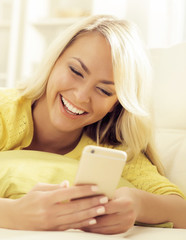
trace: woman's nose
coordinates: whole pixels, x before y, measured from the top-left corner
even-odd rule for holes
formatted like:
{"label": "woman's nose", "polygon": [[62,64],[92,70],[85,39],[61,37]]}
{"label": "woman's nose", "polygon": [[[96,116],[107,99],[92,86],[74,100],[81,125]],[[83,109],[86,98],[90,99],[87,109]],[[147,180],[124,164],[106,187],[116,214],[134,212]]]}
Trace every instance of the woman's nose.
{"label": "woman's nose", "polygon": [[85,85],[84,86],[80,86],[77,88],[75,90],[74,94],[77,102],[84,103],[89,103],[91,98],[91,89]]}

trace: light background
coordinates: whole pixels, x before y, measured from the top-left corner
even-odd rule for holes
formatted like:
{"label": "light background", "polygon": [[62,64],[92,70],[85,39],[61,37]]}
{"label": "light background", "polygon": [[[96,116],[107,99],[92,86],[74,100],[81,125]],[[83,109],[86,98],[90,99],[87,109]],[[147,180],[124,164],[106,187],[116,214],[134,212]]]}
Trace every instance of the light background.
{"label": "light background", "polygon": [[90,14],[110,14],[115,15],[120,18],[126,19],[137,24],[141,31],[146,45],[150,48],[166,47],[181,42],[186,41],[186,0],[0,0],[0,86],[13,87],[19,80],[27,78],[32,74],[41,60],[46,48],[58,33],[76,21],[79,16]]}

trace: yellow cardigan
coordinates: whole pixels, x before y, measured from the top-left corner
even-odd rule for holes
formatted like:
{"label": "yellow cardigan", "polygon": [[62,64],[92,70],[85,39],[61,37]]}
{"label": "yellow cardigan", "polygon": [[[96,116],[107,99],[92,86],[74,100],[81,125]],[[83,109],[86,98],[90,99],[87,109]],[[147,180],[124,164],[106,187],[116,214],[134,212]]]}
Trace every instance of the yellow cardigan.
{"label": "yellow cardigan", "polygon": [[[72,185],[74,180],[82,150],[87,145],[97,145],[94,141],[84,134],[75,149],[64,155],[60,155],[51,153],[35,151],[21,150],[26,147],[31,143],[33,136],[33,126],[31,105],[31,101],[23,97],[20,97],[17,91],[13,89],[0,89],[0,197],[11,198],[17,198],[22,196],[29,191],[37,182],[59,183],[65,179],[68,179]],[[139,189],[147,191],[156,194],[177,194],[183,197],[184,196],[177,186],[173,184],[166,178],[158,173],[156,166],[152,165],[150,161],[141,153],[137,158],[133,159],[125,165],[118,187],[127,186],[133,186]]]}

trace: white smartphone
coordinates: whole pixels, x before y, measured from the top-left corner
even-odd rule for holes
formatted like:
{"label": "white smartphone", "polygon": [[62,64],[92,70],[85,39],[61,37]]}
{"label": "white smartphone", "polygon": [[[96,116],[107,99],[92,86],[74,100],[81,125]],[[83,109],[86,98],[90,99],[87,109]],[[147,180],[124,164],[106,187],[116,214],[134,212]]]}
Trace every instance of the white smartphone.
{"label": "white smartphone", "polygon": [[127,156],[126,152],[119,150],[102,147],[90,145],[88,145],[83,150],[79,166],[75,180],[75,185],[84,184],[95,184],[99,186],[100,192],[106,195],[110,199],[111,199],[116,188],[119,182],[124,166],[126,162]]}

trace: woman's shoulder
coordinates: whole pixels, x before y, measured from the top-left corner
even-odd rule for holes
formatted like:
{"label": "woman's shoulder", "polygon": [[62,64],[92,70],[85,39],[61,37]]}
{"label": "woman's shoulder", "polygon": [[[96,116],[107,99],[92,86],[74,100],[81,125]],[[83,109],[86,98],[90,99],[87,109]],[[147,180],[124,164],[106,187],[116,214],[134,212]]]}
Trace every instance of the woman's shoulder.
{"label": "woman's shoulder", "polygon": [[7,105],[9,106],[10,104],[10,107],[18,104],[19,106],[19,103],[24,104],[22,103],[29,104],[30,106],[31,100],[28,99],[24,97],[20,94],[19,90],[18,90],[15,88],[0,88],[0,106],[2,111],[4,105],[7,109]]}
{"label": "woman's shoulder", "polygon": [[26,143],[31,141],[30,140],[32,135],[33,127],[31,111],[31,100],[25,98],[20,95],[18,90],[14,89],[4,89],[0,88],[0,151],[4,150],[15,149],[15,145],[16,146],[20,147],[22,143],[26,147]]}
{"label": "woman's shoulder", "polygon": [[21,97],[18,90],[14,88],[0,88],[0,104],[3,105],[3,104],[18,100],[18,99],[22,98]]}

